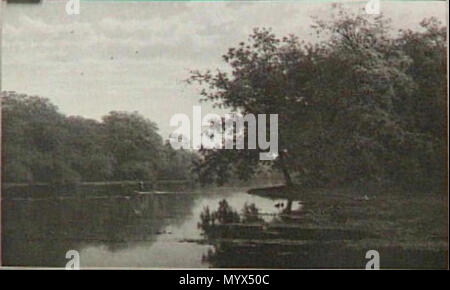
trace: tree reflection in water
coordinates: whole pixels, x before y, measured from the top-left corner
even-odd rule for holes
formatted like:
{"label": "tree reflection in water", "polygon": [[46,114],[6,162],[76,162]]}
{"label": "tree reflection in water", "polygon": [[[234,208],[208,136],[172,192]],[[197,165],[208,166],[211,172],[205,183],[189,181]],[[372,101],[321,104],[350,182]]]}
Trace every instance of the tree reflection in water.
{"label": "tree reflection in water", "polygon": [[[305,212],[300,202],[291,200],[282,205],[280,201],[274,206],[282,209],[270,219],[263,219],[267,214],[259,210],[255,204],[245,204],[240,214],[228,205],[227,200],[222,200],[215,212],[206,207],[200,216],[199,228],[203,231],[205,242],[214,247],[204,255],[202,260],[215,268],[364,268],[367,262],[365,255],[368,247],[355,246],[360,242],[376,241],[378,235],[365,231],[343,226],[334,227],[323,227],[313,224],[317,210],[309,210]],[[387,246],[380,246],[376,248],[382,255],[384,268],[416,268],[425,264],[432,268],[442,263],[439,252],[433,252]],[[300,205],[296,209],[293,205]]]}
{"label": "tree reflection in water", "polygon": [[174,226],[182,224],[194,201],[193,195],[185,195],[167,196],[163,195],[153,196],[149,195],[131,196],[124,195],[120,187],[116,193],[109,191],[107,196],[103,191],[89,197],[59,197],[55,194],[39,199],[34,198],[12,199],[3,200],[2,225],[3,264],[10,266],[30,266],[63,267],[67,261],[64,254],[71,248],[80,251],[86,247],[100,246],[112,253],[144,243],[149,247],[153,244],[157,237],[169,223]]}

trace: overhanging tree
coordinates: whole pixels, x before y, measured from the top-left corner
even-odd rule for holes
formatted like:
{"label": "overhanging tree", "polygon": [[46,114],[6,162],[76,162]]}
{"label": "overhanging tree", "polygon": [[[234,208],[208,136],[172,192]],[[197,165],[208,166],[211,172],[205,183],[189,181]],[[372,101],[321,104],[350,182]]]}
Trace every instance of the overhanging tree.
{"label": "overhanging tree", "polygon": [[[292,35],[279,39],[268,29],[255,29],[249,40],[229,49],[223,57],[231,72],[227,73],[221,70],[201,72],[193,71],[189,81],[203,85],[202,100],[212,102],[217,106],[234,110],[244,114],[279,114],[280,155],[271,165],[280,168],[286,173],[286,183],[290,184],[290,172],[298,176],[297,180],[305,185],[315,186],[353,182],[379,181],[390,181],[407,184],[421,177],[430,167],[423,163],[423,159],[443,157],[438,149],[439,129],[427,127],[420,121],[427,118],[433,120],[435,126],[441,129],[445,106],[443,84],[446,76],[442,66],[446,61],[441,52],[446,49],[442,28],[434,21],[424,21],[425,31],[394,34],[389,25],[389,21],[380,16],[354,15],[338,9],[334,18],[327,21],[319,21],[312,27],[322,39],[313,44],[304,42]],[[259,164],[256,150],[201,150],[204,156],[202,163],[197,167],[205,180],[222,182],[231,176],[230,170],[245,179],[255,172]],[[421,93],[426,93],[431,106],[424,115],[418,104]],[[425,71],[432,71],[438,86],[432,89],[432,84],[427,84]],[[414,54],[420,47],[423,51],[429,47],[431,56],[424,58]]]}

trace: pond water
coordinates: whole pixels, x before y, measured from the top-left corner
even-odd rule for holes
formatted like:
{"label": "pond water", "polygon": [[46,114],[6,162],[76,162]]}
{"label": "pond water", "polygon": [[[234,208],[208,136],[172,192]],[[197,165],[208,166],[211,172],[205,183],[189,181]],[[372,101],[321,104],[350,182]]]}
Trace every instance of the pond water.
{"label": "pond water", "polygon": [[[374,248],[380,251],[384,268],[445,268],[447,254],[442,251],[407,250],[399,247],[379,247],[378,236],[355,229],[347,229],[343,226],[334,228],[308,227],[305,218],[311,210],[311,204],[304,205],[299,201],[290,201],[291,209],[288,216],[282,209],[288,205],[288,200],[272,199],[246,193],[246,188],[225,188],[163,194],[133,194],[133,190],[118,189],[101,191],[81,189],[74,193],[65,192],[51,193],[45,190],[33,194],[27,189],[14,192],[7,190],[2,192],[2,266],[21,266],[64,267],[68,261],[65,254],[70,250],[77,250],[80,254],[80,264],[82,268],[94,267],[159,268],[249,268],[364,268],[366,264],[366,251]],[[234,212],[241,213],[245,205],[254,204],[258,210],[258,217],[263,220],[226,224],[217,224],[212,228],[199,228],[200,217],[207,206],[211,212],[218,209],[219,203],[225,199]],[[353,247],[352,242],[363,240],[370,242],[370,248]]]}
{"label": "pond water", "polygon": [[232,208],[240,211],[247,204],[254,203],[262,213],[267,214],[262,217],[267,221],[281,211],[280,204],[285,204],[286,200],[275,200],[247,194],[244,188],[222,188],[218,190],[205,190],[192,193],[137,195],[127,194],[110,195],[94,194],[81,198],[67,196],[35,198],[25,197],[8,198],[3,200],[3,214],[2,218],[3,228],[3,264],[11,266],[31,266],[64,267],[67,262],[65,255],[68,250],[77,250],[80,254],[80,267],[152,267],[201,268],[215,266],[205,260],[205,255],[212,251],[212,246],[204,243],[192,242],[203,239],[202,232],[198,227],[199,217],[206,205],[212,210],[217,209],[219,201],[225,199]]}

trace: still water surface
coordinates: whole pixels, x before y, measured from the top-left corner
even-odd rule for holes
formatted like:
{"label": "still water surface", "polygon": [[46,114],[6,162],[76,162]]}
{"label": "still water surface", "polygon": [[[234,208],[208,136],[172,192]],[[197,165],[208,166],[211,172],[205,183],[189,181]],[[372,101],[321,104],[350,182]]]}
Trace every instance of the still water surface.
{"label": "still water surface", "polygon": [[203,258],[212,250],[212,246],[191,241],[202,239],[202,232],[197,226],[200,214],[206,206],[213,210],[217,208],[220,200],[226,199],[230,206],[237,210],[241,210],[245,203],[249,204],[253,203],[263,212],[268,214],[264,219],[272,219],[271,215],[281,211],[275,205],[285,201],[270,199],[248,194],[241,188],[223,188],[219,190],[204,190],[191,193],[144,195],[121,194],[113,195],[91,194],[86,197],[63,196],[38,198],[18,197],[3,199],[3,264],[11,266],[35,266],[64,267],[67,261],[65,255],[68,250],[79,250],[81,267],[156,267],[201,268],[213,266]]}
{"label": "still water surface", "polygon": [[[23,266],[64,267],[68,261],[65,256],[68,250],[77,250],[80,254],[80,267],[179,268],[223,268],[364,268],[367,262],[365,255],[368,249],[376,249],[382,254],[383,268],[446,268],[448,254],[444,251],[405,249],[398,247],[380,247],[379,237],[373,233],[357,229],[347,229],[344,224],[339,227],[308,227],[304,215],[311,212],[311,203],[305,209],[300,201],[292,201],[292,215],[295,211],[300,219],[280,215],[287,200],[275,200],[245,193],[247,188],[223,188],[173,194],[133,194],[133,190],[115,187],[101,192],[96,188],[77,189],[73,192],[58,189],[56,192],[44,190],[33,192],[26,188],[17,191],[7,190],[2,192],[2,262],[4,266]],[[208,235],[204,236],[198,226],[201,214],[206,206],[212,211],[217,210],[220,201],[225,200],[234,211],[241,212],[245,204],[254,204],[258,209],[258,215],[265,222],[221,225],[208,230]],[[363,239],[369,248],[352,246]]]}

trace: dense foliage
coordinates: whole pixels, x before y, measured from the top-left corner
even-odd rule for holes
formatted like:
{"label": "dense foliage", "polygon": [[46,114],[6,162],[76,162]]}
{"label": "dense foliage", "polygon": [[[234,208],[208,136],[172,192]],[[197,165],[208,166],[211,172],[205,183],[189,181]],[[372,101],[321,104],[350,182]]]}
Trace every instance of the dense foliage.
{"label": "dense foliage", "polygon": [[[354,15],[338,9],[334,18],[327,21],[317,21],[312,28],[318,36],[317,43],[306,43],[292,35],[279,39],[268,29],[255,29],[248,41],[228,50],[223,59],[228,66],[228,70],[193,71],[188,81],[205,86],[201,92],[203,101],[210,101],[220,107],[230,108],[245,114],[279,114],[279,132],[280,154],[272,166],[284,169],[288,184],[291,176],[296,178],[296,182],[309,186],[337,185],[343,183],[385,182],[414,187],[421,186],[442,185],[445,179],[446,117],[447,85],[446,65],[447,61],[446,30],[436,19],[423,20],[420,31],[391,31],[389,21],[380,16]],[[230,176],[230,169],[241,178],[248,178],[260,165],[256,150],[202,150],[203,158],[198,170],[203,181],[221,183]]]}
{"label": "dense foliage", "polygon": [[5,92],[2,97],[2,182],[28,182],[69,183],[83,181],[178,179],[193,179],[190,166],[197,157],[194,153],[182,150],[173,150],[169,143],[164,144],[155,124],[136,113],[112,112],[102,118],[102,122],[81,117],[63,116],[48,99],[9,92]]}

